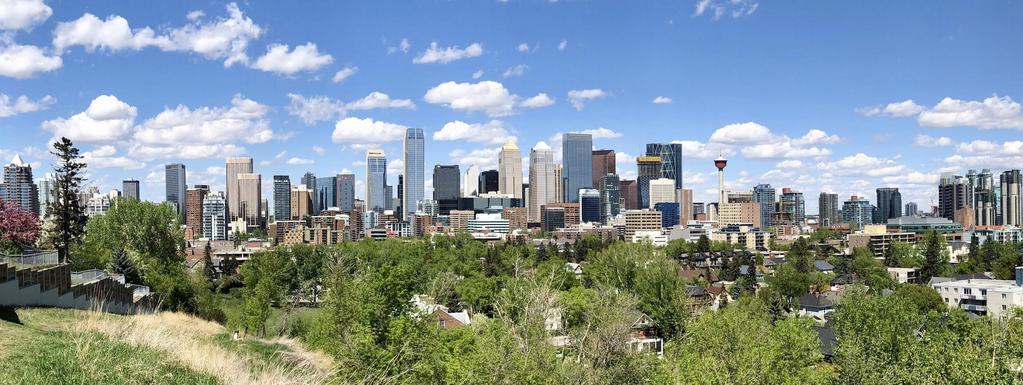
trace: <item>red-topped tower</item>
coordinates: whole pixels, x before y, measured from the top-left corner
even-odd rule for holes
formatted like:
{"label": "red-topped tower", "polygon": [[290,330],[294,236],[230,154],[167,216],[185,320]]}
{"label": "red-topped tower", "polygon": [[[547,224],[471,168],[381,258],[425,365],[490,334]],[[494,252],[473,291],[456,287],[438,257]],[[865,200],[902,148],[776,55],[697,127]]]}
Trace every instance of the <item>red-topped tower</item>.
{"label": "red-topped tower", "polygon": [[718,170],[719,192],[719,198],[718,205],[726,203],[724,188],[724,170],[727,164],[727,160],[720,153],[718,158],[714,160],[714,165]]}

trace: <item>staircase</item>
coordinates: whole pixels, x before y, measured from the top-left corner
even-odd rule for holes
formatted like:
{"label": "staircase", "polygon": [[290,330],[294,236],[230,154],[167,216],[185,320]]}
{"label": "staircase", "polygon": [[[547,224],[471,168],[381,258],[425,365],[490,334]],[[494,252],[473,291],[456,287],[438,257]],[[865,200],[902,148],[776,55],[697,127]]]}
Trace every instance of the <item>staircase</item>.
{"label": "staircase", "polygon": [[0,261],[0,306],[40,306],[102,311],[119,314],[151,313],[156,307],[156,301],[149,291],[148,287],[122,284],[106,273],[86,275],[71,272],[70,265],[62,264],[46,267],[18,267],[8,262]]}

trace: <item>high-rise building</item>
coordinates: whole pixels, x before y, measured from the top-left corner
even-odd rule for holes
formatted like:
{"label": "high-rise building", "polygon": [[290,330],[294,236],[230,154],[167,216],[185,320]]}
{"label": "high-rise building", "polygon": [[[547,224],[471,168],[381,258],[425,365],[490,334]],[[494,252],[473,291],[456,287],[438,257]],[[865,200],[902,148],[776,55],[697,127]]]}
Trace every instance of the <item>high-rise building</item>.
{"label": "high-rise building", "polygon": [[769,184],[759,184],[753,188],[753,201],[760,204],[760,224],[765,227],[772,225],[771,219],[775,207],[776,197],[776,190]]}
{"label": "high-rise building", "polygon": [[902,203],[901,194],[898,188],[876,188],[876,201],[878,217],[873,221],[876,223],[887,223],[887,220],[897,218],[902,216]]}
{"label": "high-rise building", "polygon": [[601,217],[602,221],[606,223],[608,219],[618,216],[621,211],[621,207],[620,180],[617,174],[607,174],[601,177],[600,186],[600,191]]}
{"label": "high-rise building", "polygon": [[499,174],[498,170],[487,170],[480,173],[479,180],[479,185],[477,195],[492,193],[496,193],[500,191]]}
{"label": "high-rise building", "polygon": [[37,181],[38,189],[39,214],[41,217],[45,217],[50,205],[57,201],[56,192],[56,179],[54,174],[50,173],[46,173],[43,178],[42,178]]}
{"label": "high-rise building", "polygon": [[198,235],[203,234],[202,226],[203,224],[203,201],[210,190],[208,185],[196,185],[186,190],[185,201],[186,211],[185,224],[191,227],[193,234]]}
{"label": "high-rise building", "polygon": [[214,192],[206,195],[203,199],[202,233],[203,238],[210,240],[227,240],[227,203],[225,198],[223,192]]}
{"label": "high-rise building", "polygon": [[34,182],[33,178],[31,165],[25,162],[21,159],[20,155],[16,154],[8,165],[4,166],[3,182],[0,186],[0,199],[6,203],[16,205],[26,212],[36,214],[40,213],[39,202],[39,193],[38,188]]}
{"label": "high-rise building", "polygon": [[580,218],[582,222],[590,222],[592,223],[601,222],[601,215],[600,194],[599,190],[588,188],[579,189]]}
{"label": "high-rise building", "polygon": [[[404,198],[404,178],[402,173],[397,176],[398,181],[397,188],[397,195],[396,204],[392,199],[392,203],[388,204],[387,209],[396,209],[400,212],[400,205]],[[385,187],[385,191],[388,196],[391,196],[392,192],[389,187]],[[400,217],[400,213],[398,214]]]}
{"label": "high-rise building", "polygon": [[374,211],[381,212],[387,208],[390,196],[386,194],[386,182],[387,162],[384,150],[372,149],[367,151],[366,160],[366,207],[367,211]]}
{"label": "high-rise building", "polygon": [[849,225],[850,229],[854,231],[863,229],[865,225],[872,224],[876,208],[870,204],[869,200],[862,199],[857,196],[852,196],[849,200],[845,201],[842,208],[843,222]]}
{"label": "high-rise building", "polygon": [[242,173],[237,176],[238,183],[239,207],[239,217],[245,220],[247,225],[251,229],[262,228],[261,217],[262,209],[261,204],[262,200],[261,187],[261,175],[257,173]]}
{"label": "high-rise building", "polygon": [[661,160],[661,177],[675,180],[675,189],[681,189],[683,184],[682,144],[678,143],[648,143],[646,146],[646,156],[658,156]]}
{"label": "high-rise building", "polygon": [[724,182],[724,170],[727,165],[727,159],[722,156],[724,155],[719,155],[719,157],[714,160],[715,167],[718,171],[718,201],[719,205],[727,202],[727,198],[725,197]]}
{"label": "high-rise building", "polygon": [[474,164],[468,167],[463,177],[461,187],[462,185],[461,197],[470,197],[479,195],[480,177],[480,167]]}
{"label": "high-rise building", "polygon": [[[943,173],[939,179],[938,193],[939,197],[938,208],[938,215],[950,220],[955,221],[957,211],[964,208],[972,208],[970,201],[972,200],[972,188],[968,178],[948,173]],[[975,174],[972,178],[976,179]]]}
{"label": "high-rise building", "polygon": [[907,216],[914,216],[918,215],[919,211],[918,206],[915,202],[909,202],[904,205],[905,209],[904,210],[904,215]]}
{"label": "high-rise building", "polygon": [[780,207],[779,211],[786,214],[786,216],[791,218],[794,225],[801,226],[805,225],[805,203],[803,193],[795,191],[789,188],[783,188],[781,197],[779,203]]}
{"label": "high-rise building", "polygon": [[309,171],[304,174],[301,180],[302,184],[305,185],[308,190],[312,192],[312,205],[310,208],[313,213],[319,213],[321,209],[317,194],[317,177],[313,172]]}
{"label": "high-rise building", "polygon": [[676,197],[675,190],[675,181],[668,178],[657,178],[649,181],[649,197],[648,208],[653,209],[657,203],[670,203],[675,202]]}
{"label": "high-rise building", "polygon": [[355,174],[338,174],[337,177],[338,205],[342,212],[350,212],[354,209],[355,199],[355,183],[356,185]]}
{"label": "high-rise building", "polygon": [[521,151],[513,141],[508,141],[501,149],[499,155],[499,193],[506,194],[512,195],[514,198],[523,199],[521,186],[523,182],[522,161]]}
{"label": "high-rise building", "polygon": [[638,183],[636,180],[628,180],[622,179],[620,182],[620,186],[619,193],[621,197],[621,211],[630,210],[634,210],[639,208]]}
{"label": "high-rise building", "polygon": [[291,216],[291,198],[290,200],[291,184],[290,177],[287,175],[273,175],[273,192],[274,214],[274,221],[290,220]]}
{"label": "high-rise building", "polygon": [[140,183],[138,180],[131,179],[122,181],[123,197],[129,199],[140,200],[141,199],[140,192]]}
{"label": "high-rise building", "polygon": [[679,212],[680,210],[678,202],[660,202],[655,204],[654,210],[655,210],[661,213],[661,228],[670,228],[676,226],[680,223]]}
{"label": "high-rise building", "polygon": [[819,210],[818,222],[820,226],[825,228],[835,226],[843,221],[842,207],[838,204],[838,195],[834,193],[821,192],[819,196],[818,208]]}
{"label": "high-rise building", "polygon": [[409,220],[414,217],[417,202],[425,198],[425,187],[424,134],[422,128],[407,128],[404,143],[404,184],[402,200],[402,219]]}
{"label": "high-rise building", "polygon": [[563,177],[565,181],[564,202],[578,202],[579,196],[579,189],[592,187],[593,178],[592,177],[592,150],[593,146],[592,135],[588,134],[574,133],[563,134],[562,140],[563,152]]}
{"label": "high-rise building", "polygon": [[1023,177],[1020,170],[1009,170],[1003,172],[1000,176],[1001,220],[1002,225],[1019,227],[1023,225],[1023,206],[1021,206],[1021,196],[1023,196],[1021,189],[1023,186]]}
{"label": "high-rise building", "polygon": [[165,177],[166,201],[172,203],[179,216],[183,218],[187,218],[185,202],[185,197],[187,185],[186,182],[186,170],[183,164],[174,163],[165,165]]}
{"label": "high-rise building", "polygon": [[435,165],[433,172],[433,200],[436,201],[440,215],[447,215],[452,210],[457,209],[458,199],[461,193],[461,187],[460,183],[461,175],[459,167],[456,163],[456,165]]}
{"label": "high-rise building", "polygon": [[251,157],[231,157],[226,159],[226,179],[225,183],[226,189],[226,202],[228,210],[228,214],[227,221],[230,222],[236,219],[241,215],[239,209],[240,205],[238,187],[238,180],[237,176],[240,174],[253,172],[253,161]]}
{"label": "high-rise building", "polygon": [[557,194],[557,180],[555,176],[555,168],[553,152],[549,145],[541,141],[534,146],[530,152],[529,167],[529,181],[528,212],[527,216],[529,222],[540,222],[541,218],[541,208],[547,204],[559,201]]}
{"label": "high-rise building", "polygon": [[592,186],[597,189],[601,188],[601,178],[608,174],[617,174],[616,167],[616,155],[614,150],[604,149],[600,150],[592,150],[592,176],[593,180]]}
{"label": "high-rise building", "polygon": [[680,223],[685,225],[689,221],[695,219],[693,207],[694,201],[692,189],[684,188],[678,190],[678,201],[680,205]]}
{"label": "high-rise building", "polygon": [[289,215],[291,220],[301,220],[306,216],[312,215],[312,203],[313,191],[308,189],[304,184],[296,186],[292,186],[290,192],[290,213]]}
{"label": "high-rise building", "polygon": [[319,216],[319,212],[327,210],[331,207],[337,207],[337,180],[335,175],[330,177],[321,177],[316,179],[316,187],[314,200],[320,204],[319,211],[313,213]]}
{"label": "high-rise building", "polygon": [[639,156],[637,159],[637,169],[638,173],[637,180],[637,193],[638,191],[637,201],[638,207],[644,208],[648,208],[652,207],[650,200],[649,181],[660,178],[661,174],[661,161],[659,156]]}

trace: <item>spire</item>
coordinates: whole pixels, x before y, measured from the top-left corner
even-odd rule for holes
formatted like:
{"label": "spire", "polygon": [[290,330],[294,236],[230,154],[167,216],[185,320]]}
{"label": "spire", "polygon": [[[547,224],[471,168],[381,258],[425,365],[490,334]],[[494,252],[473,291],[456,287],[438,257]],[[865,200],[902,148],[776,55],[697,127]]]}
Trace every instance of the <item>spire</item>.
{"label": "spire", "polygon": [[15,154],[15,155],[10,164],[12,164],[16,166],[23,167],[27,166],[27,165],[22,159],[19,154]]}

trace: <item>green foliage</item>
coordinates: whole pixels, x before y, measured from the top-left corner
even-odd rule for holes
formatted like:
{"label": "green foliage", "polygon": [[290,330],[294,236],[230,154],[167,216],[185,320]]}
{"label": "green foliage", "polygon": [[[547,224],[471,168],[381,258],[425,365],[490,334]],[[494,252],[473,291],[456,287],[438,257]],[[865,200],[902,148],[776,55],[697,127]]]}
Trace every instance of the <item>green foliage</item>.
{"label": "green foliage", "polygon": [[85,234],[85,227],[88,219],[85,214],[85,205],[81,202],[79,193],[82,184],[85,180],[86,165],[82,160],[79,149],[74,146],[71,140],[62,136],[53,146],[51,153],[58,159],[53,168],[55,181],[54,186],[55,199],[47,208],[47,217],[53,218],[53,247],[57,250],[60,261],[68,261],[72,250],[82,243],[82,239]]}
{"label": "green foliage", "polygon": [[884,265],[890,267],[901,267],[906,268],[922,266],[923,260],[920,254],[913,245],[903,242],[893,242],[886,250],[884,256]]}
{"label": "green foliage", "polygon": [[920,312],[925,314],[931,311],[940,312],[947,310],[947,304],[944,303],[937,291],[925,285],[903,284],[898,287],[895,291],[894,296],[900,298],[908,300]]}
{"label": "green foliage", "polygon": [[932,277],[941,276],[947,273],[949,268],[948,264],[949,260],[949,254],[945,240],[943,236],[932,230],[926,234],[923,240],[924,246],[923,253],[923,263],[920,272],[920,278],[921,282],[928,282]]}

